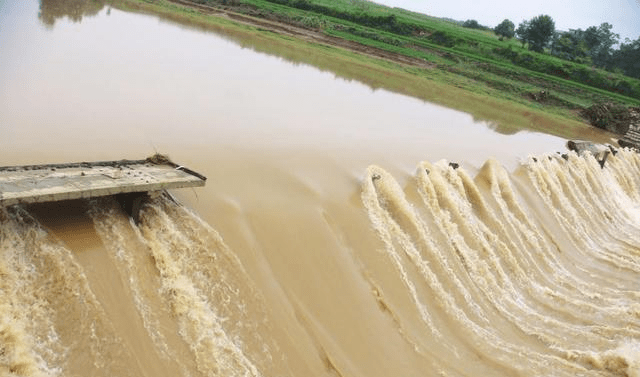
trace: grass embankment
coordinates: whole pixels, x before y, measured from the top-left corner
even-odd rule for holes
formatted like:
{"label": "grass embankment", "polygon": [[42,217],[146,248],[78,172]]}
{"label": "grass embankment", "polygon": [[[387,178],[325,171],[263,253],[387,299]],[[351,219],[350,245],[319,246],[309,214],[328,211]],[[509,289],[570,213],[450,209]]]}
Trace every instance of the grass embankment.
{"label": "grass embankment", "polygon": [[[491,31],[467,29],[455,23],[396,8],[390,8],[360,0],[237,0],[232,2],[239,8],[244,4],[255,8],[261,17],[270,17],[319,29],[326,33],[396,51],[409,55],[435,61],[446,67],[452,67],[461,62],[474,63],[473,70],[494,73],[498,72],[499,76],[511,76],[523,73],[561,85],[571,85],[578,82],[577,88],[591,87],[614,93],[612,97],[622,102],[629,101],[628,97],[640,100],[640,80],[563,60],[552,56],[527,51],[515,40],[501,41]],[[466,74],[470,71],[464,65],[457,68],[460,74]],[[499,68],[486,70],[482,63],[488,63]],[[222,0],[197,0],[205,3],[216,4]],[[483,75],[475,73],[472,78],[482,79]],[[496,80],[484,80],[490,84]],[[444,57],[445,61],[436,58]]]}
{"label": "grass embankment", "polygon": [[[511,133],[524,129],[549,133],[568,138],[577,136],[587,126],[576,114],[575,110],[602,100],[634,104],[640,104],[639,100],[508,64],[479,59],[474,60],[451,48],[434,49],[423,47],[418,48],[392,42],[388,43],[359,35],[343,28],[350,27],[369,30],[359,24],[341,22],[338,26],[313,14],[305,13],[300,9],[261,0],[236,1],[230,12],[227,8],[192,7],[180,5],[164,0],[149,1],[141,0],[112,0],[115,6],[153,13],[188,26],[217,31],[254,50],[280,56],[293,62],[309,64],[335,73],[339,77],[358,80],[374,88],[383,88],[470,113],[478,120],[496,123],[498,132]],[[319,22],[322,28],[280,29],[282,25],[248,17],[235,17],[237,11],[270,19],[289,20],[288,25]],[[464,29],[460,30],[444,21],[412,13],[393,9],[404,17],[429,20],[435,24],[441,24],[460,33],[474,33],[486,39],[496,39],[482,31]],[[389,52],[389,56],[383,59],[375,58],[367,54],[356,53],[333,41],[346,40],[358,45],[372,47],[375,52]],[[420,66],[403,62],[396,55],[413,57],[427,63]],[[263,9],[249,3],[262,3]],[[402,36],[388,32],[394,39]],[[298,17],[312,17],[312,20],[298,19]],[[421,38],[409,35],[402,38]],[[546,96],[538,96],[544,89]],[[241,19],[241,23],[232,18]],[[321,41],[316,43],[307,40]]]}

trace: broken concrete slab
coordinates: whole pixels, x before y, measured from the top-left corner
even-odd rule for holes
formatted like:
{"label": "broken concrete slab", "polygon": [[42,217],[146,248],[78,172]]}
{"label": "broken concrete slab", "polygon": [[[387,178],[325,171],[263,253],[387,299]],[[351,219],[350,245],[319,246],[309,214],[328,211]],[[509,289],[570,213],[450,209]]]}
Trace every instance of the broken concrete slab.
{"label": "broken concrete slab", "polygon": [[22,166],[0,167],[0,206],[7,206],[22,203],[35,203],[95,197],[129,193],[139,193],[179,188],[205,186],[206,177],[166,159],[159,159],[154,157],[144,160],[130,160]]}

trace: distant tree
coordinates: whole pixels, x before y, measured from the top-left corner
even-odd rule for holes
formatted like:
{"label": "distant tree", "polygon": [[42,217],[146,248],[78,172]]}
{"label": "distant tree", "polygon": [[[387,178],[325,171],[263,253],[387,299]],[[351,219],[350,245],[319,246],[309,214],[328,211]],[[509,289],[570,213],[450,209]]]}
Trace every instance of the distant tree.
{"label": "distant tree", "polygon": [[515,31],[518,40],[522,43],[522,47],[524,47],[529,40],[530,28],[530,21],[524,20],[526,21],[521,22],[518,27]]}
{"label": "distant tree", "polygon": [[552,39],[555,31],[555,24],[552,18],[547,15],[539,15],[531,20],[529,24],[528,41],[530,50],[538,52],[542,52]]}
{"label": "distant tree", "polygon": [[589,63],[591,60],[588,53],[588,48],[584,38],[584,31],[580,29],[571,29],[567,32],[559,32],[555,33],[551,46],[551,53],[555,56],[568,60],[580,63]]}
{"label": "distant tree", "polygon": [[614,51],[613,56],[614,67],[620,69],[626,75],[640,79],[640,36],[637,40],[633,41],[626,39],[624,44],[623,42],[618,50]]}
{"label": "distant tree", "polygon": [[481,27],[481,25],[475,20],[468,20],[464,22],[462,26],[466,28],[480,29]]}
{"label": "distant tree", "polygon": [[509,39],[515,36],[515,26],[513,22],[507,19],[505,19],[497,26],[494,29],[495,34],[501,37],[501,38],[505,38]]}
{"label": "distant tree", "polygon": [[609,67],[612,63],[613,46],[617,44],[619,40],[619,35],[612,32],[612,25],[608,23],[602,23],[599,27],[591,26],[584,31],[584,40],[594,64],[604,67]]}

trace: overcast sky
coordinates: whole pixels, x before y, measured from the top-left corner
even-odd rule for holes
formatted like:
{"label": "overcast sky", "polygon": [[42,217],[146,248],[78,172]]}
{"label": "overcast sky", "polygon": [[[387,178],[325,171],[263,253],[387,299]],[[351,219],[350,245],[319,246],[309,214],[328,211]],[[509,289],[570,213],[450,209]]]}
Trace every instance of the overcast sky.
{"label": "overcast sky", "polygon": [[506,18],[514,22],[516,26],[521,22],[542,14],[547,14],[554,19],[557,30],[580,29],[585,29],[591,26],[598,26],[605,21],[612,24],[614,33],[620,34],[622,43],[626,37],[634,40],[640,38],[640,0],[535,0],[531,1],[505,0],[440,0],[436,1],[422,0],[373,0],[378,3],[403,8],[438,17],[445,17],[462,21],[470,19],[474,19],[483,25],[494,27]]}

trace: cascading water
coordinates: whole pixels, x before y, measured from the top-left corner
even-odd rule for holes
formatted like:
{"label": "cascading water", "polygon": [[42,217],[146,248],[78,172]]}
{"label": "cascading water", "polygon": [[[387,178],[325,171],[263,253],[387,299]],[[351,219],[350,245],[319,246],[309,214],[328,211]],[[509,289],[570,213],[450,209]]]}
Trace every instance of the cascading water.
{"label": "cascading water", "polygon": [[[570,154],[566,160],[558,156],[530,158],[511,173],[494,160],[488,160],[474,178],[463,167],[455,168],[445,162],[422,162],[403,186],[381,167],[370,166],[362,182],[361,201],[372,228],[367,232],[352,231],[333,218],[339,215],[324,207],[325,224],[339,240],[338,254],[360,271],[352,276],[354,286],[369,287],[348,301],[337,290],[325,307],[352,305],[389,319],[368,330],[373,343],[360,344],[354,349],[377,350],[396,334],[407,347],[406,360],[420,360],[406,368],[420,375],[478,375],[639,376],[640,367],[640,156],[623,149],[601,169],[593,157]],[[366,375],[353,348],[336,333],[327,332],[327,324],[295,293],[296,287],[273,266],[268,274],[272,287],[260,286],[219,232],[168,196],[159,195],[145,203],[139,225],[130,220],[112,199],[91,200],[62,218],[48,219],[38,207],[6,207],[0,214],[0,374],[10,376],[130,376],[150,375],[219,376],[256,376],[315,375]],[[381,250],[359,250],[356,244],[377,244]],[[276,305],[294,316],[278,320]],[[271,289],[283,292],[280,296],[265,293]]]}
{"label": "cascading water", "polygon": [[[374,227],[385,244],[386,253],[405,285],[423,322],[423,337],[434,336],[434,316],[444,316],[451,332],[460,339],[470,354],[477,354],[508,374],[516,371],[525,375],[587,375],[591,374],[638,375],[639,359],[638,285],[639,213],[640,177],[637,170],[638,154],[622,150],[603,170],[591,156],[583,158],[571,153],[567,162],[558,156],[531,159],[510,176],[496,161],[488,160],[474,180],[462,169],[455,169],[445,163],[421,163],[410,187],[403,191],[391,176],[378,167],[369,167],[364,185],[362,199]],[[445,339],[442,352],[453,351]],[[404,191],[420,193],[411,200]]]}

